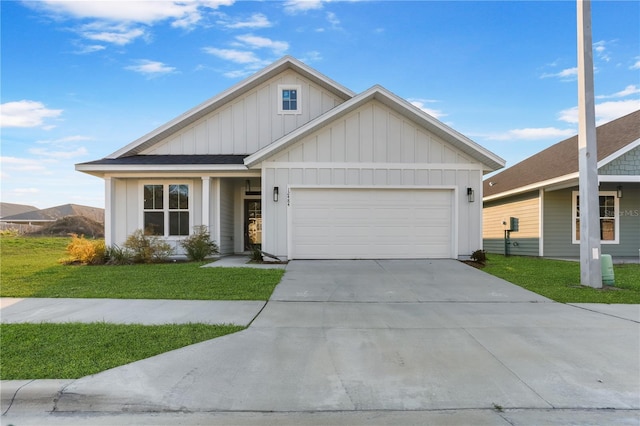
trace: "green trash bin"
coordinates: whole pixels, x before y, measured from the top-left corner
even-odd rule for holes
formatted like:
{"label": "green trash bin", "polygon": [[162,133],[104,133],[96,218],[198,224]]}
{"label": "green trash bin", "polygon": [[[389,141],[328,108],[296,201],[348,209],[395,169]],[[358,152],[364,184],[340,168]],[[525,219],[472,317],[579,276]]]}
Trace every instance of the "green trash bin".
{"label": "green trash bin", "polygon": [[612,286],[615,284],[615,280],[612,259],[611,255],[606,254],[602,254],[601,259],[602,281],[603,285],[607,285]]}

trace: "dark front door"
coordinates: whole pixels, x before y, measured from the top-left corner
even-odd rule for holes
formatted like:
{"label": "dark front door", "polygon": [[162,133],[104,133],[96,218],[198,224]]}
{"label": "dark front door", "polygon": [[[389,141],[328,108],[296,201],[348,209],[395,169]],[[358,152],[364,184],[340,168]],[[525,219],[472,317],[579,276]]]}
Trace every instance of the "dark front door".
{"label": "dark front door", "polygon": [[245,200],[245,249],[250,249],[256,245],[261,246],[262,240],[262,223],[261,204],[261,200]]}

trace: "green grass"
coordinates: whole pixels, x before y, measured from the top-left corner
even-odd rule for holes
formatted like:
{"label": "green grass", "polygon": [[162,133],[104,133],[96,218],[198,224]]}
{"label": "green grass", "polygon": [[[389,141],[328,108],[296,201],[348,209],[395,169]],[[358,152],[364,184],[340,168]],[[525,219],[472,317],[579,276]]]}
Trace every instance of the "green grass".
{"label": "green grass", "polygon": [[136,325],[121,325],[102,323],[92,323],[88,324],[74,323],[54,324],[41,323],[37,324],[0,324],[0,345],[2,349],[2,356],[0,360],[0,380],[23,379],[72,379],[92,374],[188,345],[239,331],[244,328],[239,326],[195,324],[150,326]]}
{"label": "green grass", "polygon": [[614,265],[615,286],[605,286],[601,289],[595,289],[580,285],[580,266],[579,262],[564,261],[518,256],[507,257],[490,253],[484,271],[558,302],[569,303],[640,304],[640,265],[632,264]]}
{"label": "green grass", "polygon": [[124,266],[73,266],[60,264],[59,260],[66,257],[66,247],[70,238],[39,238],[1,236],[0,241],[0,296],[7,297],[123,298],[134,299],[183,299],[206,300],[267,300],[282,277],[283,271],[278,269],[224,268],[200,268],[205,262],[130,265]]}

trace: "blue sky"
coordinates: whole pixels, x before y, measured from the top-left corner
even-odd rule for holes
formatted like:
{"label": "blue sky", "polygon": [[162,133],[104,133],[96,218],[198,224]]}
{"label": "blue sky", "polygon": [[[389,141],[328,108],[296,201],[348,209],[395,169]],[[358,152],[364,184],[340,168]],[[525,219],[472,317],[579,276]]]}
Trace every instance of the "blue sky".
{"label": "blue sky", "polygon": [[[41,208],[70,203],[103,207],[103,180],[74,171],[74,164],[102,158],[287,54],[295,57],[357,93],[379,83],[507,160],[508,167],[552,144],[577,133],[576,6],[574,1],[511,2],[415,1],[245,1],[223,0],[160,1],[2,1],[1,6],[1,199],[5,202],[34,205]],[[596,106],[596,120],[601,124],[640,108],[640,1],[594,1],[592,5]]]}

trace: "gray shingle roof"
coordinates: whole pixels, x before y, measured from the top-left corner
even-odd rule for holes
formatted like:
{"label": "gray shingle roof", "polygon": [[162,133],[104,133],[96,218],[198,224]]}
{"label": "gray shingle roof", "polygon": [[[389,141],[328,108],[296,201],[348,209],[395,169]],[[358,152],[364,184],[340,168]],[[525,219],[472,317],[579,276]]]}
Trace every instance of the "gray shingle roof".
{"label": "gray shingle roof", "polygon": [[[483,186],[483,192],[485,197],[498,194],[570,174],[578,172],[578,137],[577,135],[558,143],[485,180]],[[605,124],[597,127],[596,134],[598,149],[598,161],[604,159],[640,138],[640,110],[634,112]]]}
{"label": "gray shingle roof", "polygon": [[210,164],[233,165],[244,164],[243,160],[248,154],[243,155],[137,155],[110,159],[106,158],[80,164],[89,165],[179,165],[196,164],[201,165]]}

